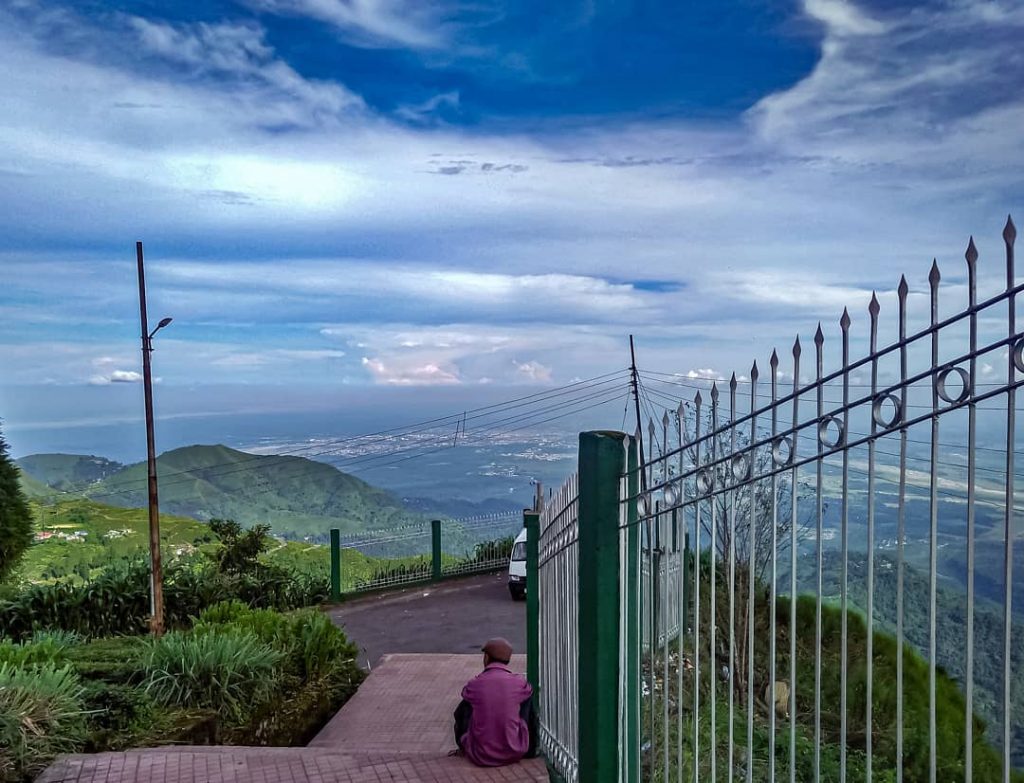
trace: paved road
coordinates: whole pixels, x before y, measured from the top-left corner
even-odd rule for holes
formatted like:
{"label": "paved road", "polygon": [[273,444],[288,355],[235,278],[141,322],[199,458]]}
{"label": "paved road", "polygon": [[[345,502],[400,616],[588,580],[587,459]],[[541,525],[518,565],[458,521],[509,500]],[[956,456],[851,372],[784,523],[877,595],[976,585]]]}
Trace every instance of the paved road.
{"label": "paved road", "polygon": [[360,664],[374,666],[386,653],[477,653],[484,641],[493,636],[505,636],[517,652],[525,652],[525,601],[512,601],[506,586],[507,574],[500,573],[478,576],[352,600],[329,610],[330,615],[360,648]]}

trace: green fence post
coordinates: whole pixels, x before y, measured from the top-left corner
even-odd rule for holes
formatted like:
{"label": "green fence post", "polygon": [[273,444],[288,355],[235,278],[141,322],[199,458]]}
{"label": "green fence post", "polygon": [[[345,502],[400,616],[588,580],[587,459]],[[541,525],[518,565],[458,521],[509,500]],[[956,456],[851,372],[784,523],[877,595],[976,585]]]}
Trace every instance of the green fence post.
{"label": "green fence post", "polygon": [[431,521],[432,535],[432,580],[439,581],[442,576],[441,545],[441,520],[436,519]]}
{"label": "green fence post", "polygon": [[331,585],[331,601],[339,601],[341,598],[341,562],[340,529],[330,529],[330,536]]}
{"label": "green fence post", "polygon": [[527,532],[526,546],[527,564],[526,570],[527,662],[527,678],[533,689],[535,705],[539,703],[539,590],[538,560],[539,512],[524,510],[524,526]]}
{"label": "green fence post", "polygon": [[586,432],[580,434],[578,520],[579,579],[578,641],[579,779],[583,781],[611,781],[619,778],[619,632],[620,628],[619,549],[619,523],[620,481],[626,466],[625,434],[616,432]]}
{"label": "green fence post", "polygon": [[636,438],[629,437],[627,449],[627,495],[630,500],[627,507],[626,554],[626,586],[625,605],[626,655],[624,689],[626,701],[625,752],[623,781],[630,783],[640,780],[640,750],[641,742],[640,719],[640,679],[641,675],[640,656],[640,531],[638,522],[639,514],[635,499],[640,493],[640,479]]}

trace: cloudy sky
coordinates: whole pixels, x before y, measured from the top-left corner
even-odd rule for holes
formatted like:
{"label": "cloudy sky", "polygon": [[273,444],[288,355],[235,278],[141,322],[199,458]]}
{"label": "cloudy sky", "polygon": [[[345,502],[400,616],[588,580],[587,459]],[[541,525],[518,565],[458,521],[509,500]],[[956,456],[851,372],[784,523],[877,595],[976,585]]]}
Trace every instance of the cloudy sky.
{"label": "cloudy sky", "polygon": [[643,365],[661,371],[726,374],[812,333],[819,319],[832,331],[846,304],[860,333],[872,289],[890,310],[900,271],[921,292],[934,255],[955,299],[961,298],[967,235],[977,238],[983,278],[1000,283],[1001,225],[1024,197],[1024,4],[1010,0],[883,3],[876,0],[711,0],[675,1],[389,0],[4,0],[0,11],[0,413],[14,426],[31,401],[45,401],[44,418],[78,417],[75,400],[132,385],[139,373],[134,241],[146,241],[152,318],[172,314],[175,323],[159,337],[157,373],[166,387],[243,385],[331,390],[384,384],[459,387],[559,384],[626,366],[629,333],[636,333]]}

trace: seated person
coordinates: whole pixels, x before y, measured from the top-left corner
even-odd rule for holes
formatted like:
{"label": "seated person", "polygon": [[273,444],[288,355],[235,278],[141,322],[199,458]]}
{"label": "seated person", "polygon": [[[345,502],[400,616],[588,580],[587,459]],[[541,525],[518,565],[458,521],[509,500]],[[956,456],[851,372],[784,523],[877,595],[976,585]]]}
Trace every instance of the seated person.
{"label": "seated person", "polygon": [[487,642],[482,649],[484,656],[484,671],[468,682],[462,692],[462,700],[455,712],[455,737],[460,750],[475,765],[491,767],[516,763],[522,758],[535,756],[535,720],[532,704],[532,689],[524,677],[511,671],[508,665],[513,651],[509,641],[496,637]]}

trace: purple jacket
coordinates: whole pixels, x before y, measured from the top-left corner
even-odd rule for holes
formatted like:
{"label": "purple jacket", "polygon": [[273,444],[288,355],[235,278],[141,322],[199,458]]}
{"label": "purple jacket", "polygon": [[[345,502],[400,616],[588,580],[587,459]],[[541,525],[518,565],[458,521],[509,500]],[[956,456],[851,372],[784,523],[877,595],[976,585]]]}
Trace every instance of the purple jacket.
{"label": "purple jacket", "polygon": [[525,678],[511,671],[506,664],[491,663],[478,675],[467,683],[462,692],[462,697],[473,706],[469,730],[462,739],[462,747],[468,759],[480,766],[500,766],[517,762],[525,755],[529,746],[529,732],[527,724],[520,716],[520,705],[530,697],[533,691]]}

